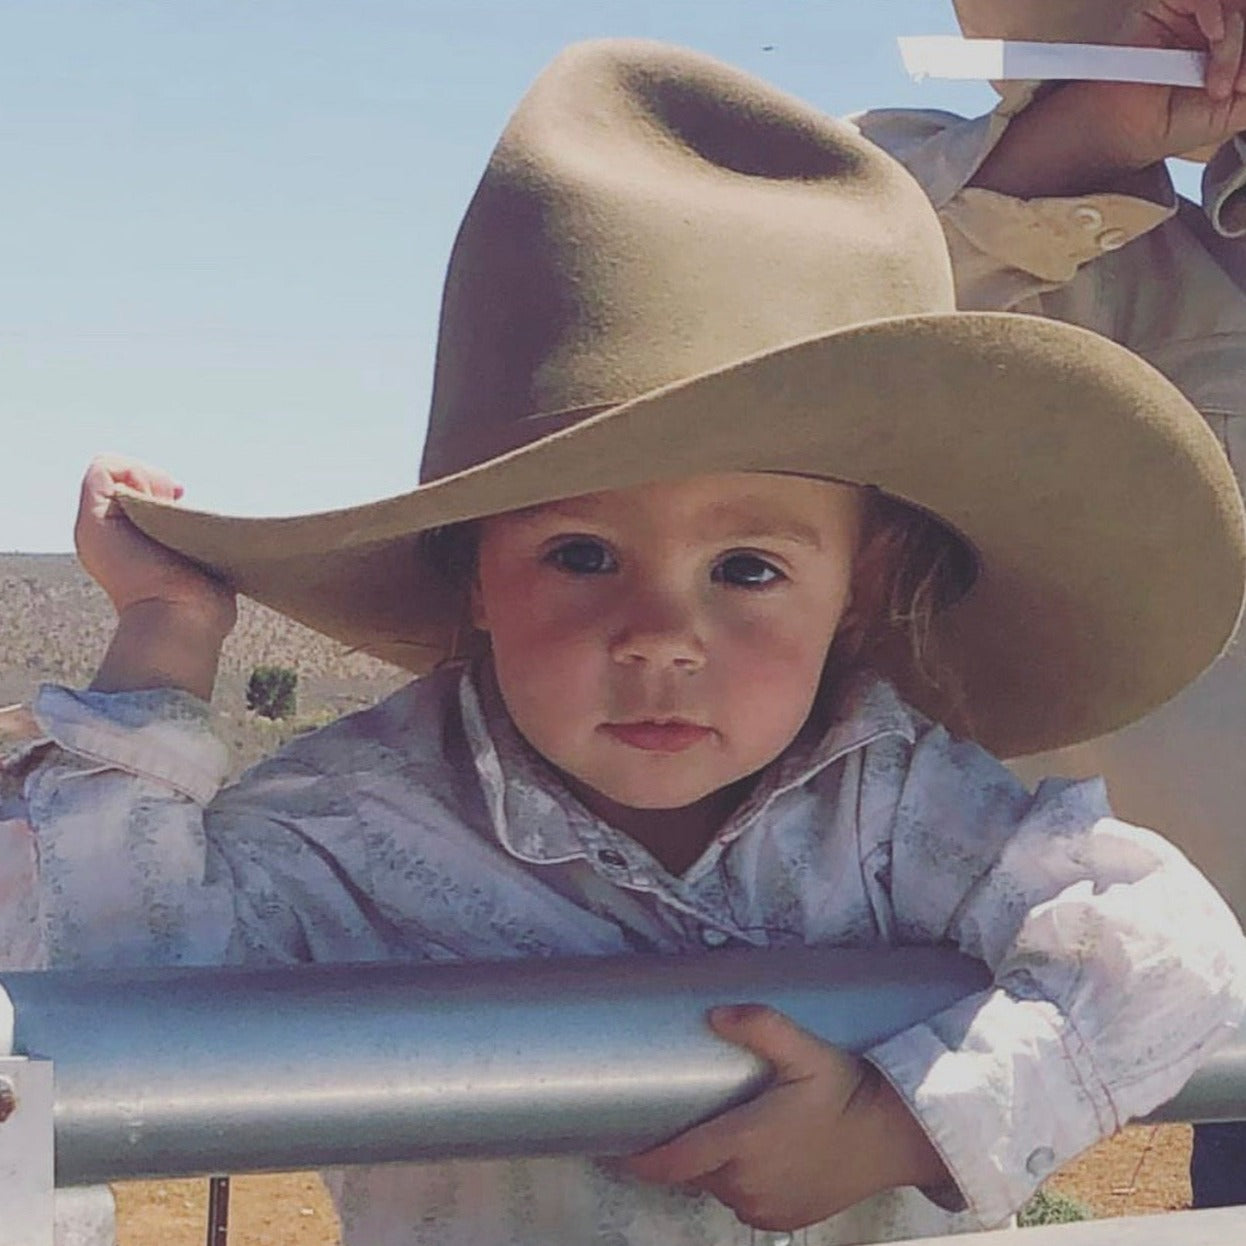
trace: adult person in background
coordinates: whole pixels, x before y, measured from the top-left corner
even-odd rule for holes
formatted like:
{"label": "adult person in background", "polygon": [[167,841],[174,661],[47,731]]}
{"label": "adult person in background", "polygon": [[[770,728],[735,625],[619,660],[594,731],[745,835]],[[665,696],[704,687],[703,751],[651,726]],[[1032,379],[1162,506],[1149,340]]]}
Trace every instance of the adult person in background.
{"label": "adult person in background", "polygon": [[[1246,484],[1246,145],[1246,0],[954,0],[966,36],[1205,49],[1209,54],[1206,90],[1096,82],[1000,84],[1001,101],[989,115],[971,120],[940,112],[880,111],[857,118],[864,133],[902,159],[923,184],[941,216],[955,270],[961,307],[1026,312],[1085,326],[1128,346],[1163,371],[1195,403],[1220,438],[1241,485]],[[1154,715],[1110,737],[1016,764],[1023,774],[1104,774],[1118,816],[1163,830],[1189,853],[1244,919],[1246,910],[1246,642],[1240,634],[1233,646],[1203,678]],[[1246,1122],[1196,1127],[1191,1173],[1195,1207],[1246,1203]],[[1164,161],[1176,155],[1206,160],[1200,205],[1176,195]],[[1173,600],[1154,606],[1180,613],[1187,604]]]}

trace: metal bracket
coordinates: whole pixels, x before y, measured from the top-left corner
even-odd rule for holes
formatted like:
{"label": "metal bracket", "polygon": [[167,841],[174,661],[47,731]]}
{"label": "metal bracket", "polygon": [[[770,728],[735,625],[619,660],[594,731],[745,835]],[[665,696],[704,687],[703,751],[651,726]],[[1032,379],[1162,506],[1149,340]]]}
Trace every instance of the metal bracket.
{"label": "metal bracket", "polygon": [[0,1217],[0,1246],[54,1246],[54,1167],[53,1062],[46,1060],[0,1056],[0,1189],[3,1200],[3,1213]]}

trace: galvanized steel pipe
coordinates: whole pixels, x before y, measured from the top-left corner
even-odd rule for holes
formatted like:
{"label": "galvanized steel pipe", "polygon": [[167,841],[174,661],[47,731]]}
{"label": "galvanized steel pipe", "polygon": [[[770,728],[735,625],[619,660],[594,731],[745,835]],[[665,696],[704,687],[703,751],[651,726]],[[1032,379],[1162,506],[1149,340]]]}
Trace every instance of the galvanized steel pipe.
{"label": "galvanized steel pipe", "polygon": [[[989,980],[981,964],[932,948],[890,952],[803,948],[781,951],[722,951],[700,956],[500,962],[436,966],[340,965],[268,970],[209,969],[0,974],[0,1019],[11,1009],[13,1054],[53,1059],[58,1186],[138,1177],[275,1170],[436,1158],[635,1152],[751,1096],[766,1082],[767,1068],[751,1055],[714,1037],[703,1016],[715,1003],[767,1002],[829,1041],[859,1051],[978,989]],[[1246,1116],[1246,1053],[1216,1071],[1217,1116]]]}

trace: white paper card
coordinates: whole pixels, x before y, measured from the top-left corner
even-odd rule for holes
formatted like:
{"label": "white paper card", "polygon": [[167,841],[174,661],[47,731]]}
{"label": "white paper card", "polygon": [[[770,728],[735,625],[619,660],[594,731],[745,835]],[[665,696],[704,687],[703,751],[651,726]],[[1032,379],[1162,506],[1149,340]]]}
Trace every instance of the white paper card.
{"label": "white paper card", "polygon": [[897,39],[906,70],[915,79],[931,78],[1005,80],[1061,80],[1066,79],[1133,82],[1172,86],[1203,87],[1205,80],[1206,54],[1194,51],[1119,46],[984,39],[966,39],[954,36],[910,36]]}

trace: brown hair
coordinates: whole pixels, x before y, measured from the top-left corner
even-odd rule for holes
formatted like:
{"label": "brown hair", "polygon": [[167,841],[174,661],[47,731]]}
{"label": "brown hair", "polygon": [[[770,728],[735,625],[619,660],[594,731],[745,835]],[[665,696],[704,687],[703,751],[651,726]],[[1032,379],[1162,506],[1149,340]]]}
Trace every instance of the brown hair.
{"label": "brown hair", "polygon": [[851,603],[834,636],[824,674],[824,686],[836,684],[859,669],[870,665],[876,654],[904,647],[914,667],[930,685],[955,693],[929,642],[931,625],[935,615],[965,595],[977,577],[977,561],[969,546],[942,522],[921,509],[871,488],[866,490],[861,536],[853,568]]}

